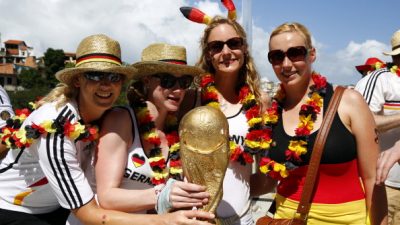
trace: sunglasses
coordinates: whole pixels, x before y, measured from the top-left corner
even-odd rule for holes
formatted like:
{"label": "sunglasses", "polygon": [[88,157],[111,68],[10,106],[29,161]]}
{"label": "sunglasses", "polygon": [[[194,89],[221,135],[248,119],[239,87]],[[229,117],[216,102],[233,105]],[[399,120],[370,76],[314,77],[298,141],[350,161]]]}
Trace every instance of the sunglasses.
{"label": "sunglasses", "polygon": [[214,55],[221,52],[224,47],[225,43],[231,50],[236,50],[241,48],[242,47],[244,43],[243,38],[239,37],[235,37],[230,39],[229,39],[226,41],[212,41],[208,43],[207,44],[207,48],[211,55]]}
{"label": "sunglasses", "polygon": [[84,77],[88,80],[94,81],[98,82],[104,80],[114,83],[120,82],[123,78],[123,75],[116,73],[95,72],[94,72],[85,72],[84,75]]}
{"label": "sunglasses", "polygon": [[151,76],[160,79],[160,86],[165,89],[170,89],[174,87],[177,82],[178,82],[179,88],[186,89],[190,87],[193,81],[193,77],[190,75],[184,75],[180,77],[177,77],[171,74],[167,73],[158,73]]}
{"label": "sunglasses", "polygon": [[294,47],[290,47],[285,53],[281,50],[273,50],[268,52],[268,58],[269,62],[273,65],[277,65],[282,64],[286,56],[293,62],[302,61],[304,61],[307,55],[308,51],[304,46],[298,46]]}

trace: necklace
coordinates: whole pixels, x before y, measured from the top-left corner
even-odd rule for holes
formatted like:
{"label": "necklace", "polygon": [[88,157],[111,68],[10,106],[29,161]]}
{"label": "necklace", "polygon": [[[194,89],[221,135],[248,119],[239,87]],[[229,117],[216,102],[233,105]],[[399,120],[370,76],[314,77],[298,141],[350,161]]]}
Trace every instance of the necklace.
{"label": "necklace", "polygon": [[[239,92],[239,101],[245,111],[245,114],[249,128],[244,141],[244,146],[238,145],[234,141],[230,141],[230,160],[240,162],[243,166],[247,163],[253,163],[254,161],[252,156],[260,152],[266,151],[269,148],[272,141],[271,137],[272,131],[269,127],[265,127],[262,115],[260,113],[260,107],[257,103],[254,95],[251,91],[248,85],[243,85]],[[220,109],[220,105],[218,99],[218,92],[215,86],[215,82],[213,76],[209,74],[202,77],[200,85],[202,89],[202,105],[208,105]]]}
{"label": "necklace", "polygon": [[[297,167],[292,162],[301,162],[301,155],[307,154],[308,140],[309,136],[314,127],[314,124],[323,106],[323,96],[325,95],[327,83],[326,78],[313,72],[312,77],[314,84],[310,86],[308,96],[306,103],[302,105],[299,114],[299,124],[295,131],[295,136],[289,142],[288,148],[285,152],[286,162],[282,163],[277,162],[268,157],[268,153],[266,151],[260,161],[259,168],[262,173],[267,174],[273,178],[278,179],[286,178],[289,174],[289,171]],[[285,91],[282,85],[276,96],[274,97],[271,108],[267,110],[267,112],[265,116],[267,125],[272,126],[277,124],[279,117],[282,113],[283,104],[285,97]]]}
{"label": "necklace", "polygon": [[391,73],[393,73],[400,77],[400,68],[396,65],[393,63],[389,63],[388,62],[387,67]]}
{"label": "necklace", "polygon": [[15,111],[16,115],[12,118],[7,120],[7,125],[1,129],[0,138],[3,144],[5,144],[7,148],[14,149],[19,149],[23,150],[24,148],[28,147],[37,139],[42,135],[57,133],[61,133],[70,138],[76,141],[82,141],[84,142],[97,140],[98,136],[98,128],[95,126],[85,126],[78,122],[71,123],[67,118],[63,117],[58,119],[50,120],[45,120],[39,124],[32,123],[31,125],[27,125],[21,130],[21,126],[25,119],[30,115],[31,111],[27,108],[17,109]]}
{"label": "necklace", "polygon": [[161,144],[161,140],[158,134],[153,118],[150,114],[145,101],[136,102],[132,107],[138,119],[139,131],[143,140],[153,145],[152,149],[150,150],[149,161],[153,176],[151,180],[152,184],[156,185],[165,183],[169,176],[175,179],[181,180],[182,170],[179,151],[180,149],[178,131],[177,133],[178,126],[177,117],[171,114],[168,114],[166,119],[165,134],[167,140],[169,151],[170,166],[169,171],[167,170],[166,161],[162,153],[160,145]]}

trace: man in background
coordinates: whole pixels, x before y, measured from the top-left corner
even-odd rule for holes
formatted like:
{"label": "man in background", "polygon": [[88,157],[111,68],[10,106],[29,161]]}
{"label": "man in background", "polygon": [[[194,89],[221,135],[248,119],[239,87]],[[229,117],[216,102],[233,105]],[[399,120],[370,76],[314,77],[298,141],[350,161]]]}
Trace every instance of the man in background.
{"label": "man in background", "polygon": [[375,120],[379,134],[379,140],[382,152],[378,161],[377,176],[377,183],[384,183],[386,186],[389,210],[389,224],[400,224],[400,165],[397,163],[400,159],[400,68],[400,29],[393,34],[391,41],[392,47],[392,51],[382,53],[392,57],[392,63],[387,63],[386,67],[373,71],[360,80],[355,87],[364,97],[374,115]]}

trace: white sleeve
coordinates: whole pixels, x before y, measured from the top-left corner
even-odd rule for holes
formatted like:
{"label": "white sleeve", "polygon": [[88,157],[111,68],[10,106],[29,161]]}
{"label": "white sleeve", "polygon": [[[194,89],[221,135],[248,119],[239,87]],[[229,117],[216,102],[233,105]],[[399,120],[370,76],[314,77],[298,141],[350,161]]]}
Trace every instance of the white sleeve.
{"label": "white sleeve", "polygon": [[3,88],[4,87],[0,86],[0,128],[4,126],[5,126],[6,122],[7,119],[14,116],[14,114],[10,101],[9,97],[7,93]]}
{"label": "white sleeve", "polygon": [[80,166],[78,158],[76,143],[61,133],[56,133],[54,134],[49,134],[41,139],[38,149],[39,162],[43,171],[47,178],[61,206],[68,209],[73,209],[81,207],[90,201],[94,196],[93,192],[85,175]]}
{"label": "white sleeve", "polygon": [[376,113],[381,111],[382,110],[385,103],[385,95],[386,77],[384,74],[385,72],[380,71],[376,71],[361,79],[356,85],[355,90],[356,90],[362,94],[372,112]]}

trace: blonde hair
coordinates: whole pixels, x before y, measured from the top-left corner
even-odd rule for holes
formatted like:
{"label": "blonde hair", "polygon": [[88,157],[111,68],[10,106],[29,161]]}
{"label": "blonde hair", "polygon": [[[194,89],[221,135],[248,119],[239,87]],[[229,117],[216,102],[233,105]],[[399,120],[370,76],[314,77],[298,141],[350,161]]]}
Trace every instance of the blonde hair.
{"label": "blonde hair", "polygon": [[50,91],[47,95],[37,102],[37,108],[38,108],[44,104],[47,103],[53,102],[57,102],[56,104],[56,108],[57,108],[63,105],[67,102],[71,100],[76,98],[79,92],[79,89],[75,87],[71,84],[59,83],[55,88]]}
{"label": "blonde hair", "polygon": [[272,38],[273,37],[279,34],[287,32],[296,32],[303,37],[303,38],[305,42],[305,46],[308,50],[309,49],[313,48],[311,37],[311,35],[308,29],[303,25],[299,23],[295,22],[291,23],[287,22],[287,23],[282,24],[273,30],[270,36],[270,40],[269,38],[270,42]]}
{"label": "blonde hair", "polygon": [[[219,16],[217,16],[212,19],[210,23],[206,28],[200,42],[201,51],[201,55],[199,60],[195,65],[212,74],[215,74],[215,69],[207,58],[207,45],[209,36],[212,30],[216,27],[222,24],[227,24],[233,27],[237,33],[243,40],[244,44],[246,48],[248,47],[246,34],[244,30],[240,24],[234,20],[232,20]],[[235,88],[237,92],[243,84],[247,84],[254,95],[255,95],[257,103],[261,105],[261,96],[260,77],[255,67],[254,61],[249,52],[247,50],[245,53],[245,61],[242,67],[239,72],[239,79],[237,84]]]}

